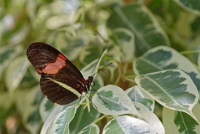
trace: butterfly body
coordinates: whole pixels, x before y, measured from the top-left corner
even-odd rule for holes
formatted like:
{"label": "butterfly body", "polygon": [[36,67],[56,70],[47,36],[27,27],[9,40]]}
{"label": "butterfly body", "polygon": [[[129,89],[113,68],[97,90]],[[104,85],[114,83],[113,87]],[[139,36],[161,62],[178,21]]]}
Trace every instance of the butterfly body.
{"label": "butterfly body", "polygon": [[50,45],[41,42],[31,43],[27,50],[27,56],[29,60],[35,68],[37,72],[41,75],[40,82],[41,89],[43,93],[44,94],[45,94],[49,100],[53,102],[58,104],[63,105],[67,104],[75,100],[83,94],[87,93],[90,88],[91,84],[93,81],[93,77],[89,76],[87,80],[85,80],[81,73],[64,55]]}

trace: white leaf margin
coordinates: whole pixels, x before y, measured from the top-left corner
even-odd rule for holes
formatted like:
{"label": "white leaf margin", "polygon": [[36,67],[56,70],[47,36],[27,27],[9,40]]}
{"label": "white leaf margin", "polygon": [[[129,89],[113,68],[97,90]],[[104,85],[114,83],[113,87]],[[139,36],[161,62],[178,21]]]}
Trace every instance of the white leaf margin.
{"label": "white leaf margin", "polygon": [[[144,121],[140,119],[139,119],[129,116],[123,115],[125,116],[120,116],[113,119],[109,121],[103,129],[103,134],[110,134],[111,132],[115,132],[115,134],[121,134],[120,131],[124,133],[125,134],[131,134],[136,131],[142,134],[144,133],[155,134],[156,134],[156,133],[149,124]],[[112,123],[114,122],[116,121],[119,128],[118,128],[116,132],[116,128],[112,128]],[[132,130],[134,131],[131,131]]]}
{"label": "white leaf margin", "polygon": [[[182,0],[174,0],[178,5],[187,10],[195,14],[200,15],[200,11],[191,7],[190,7],[186,5],[185,6],[183,2],[182,1],[184,0],[180,1]],[[190,0],[185,0],[183,1],[188,1],[188,3],[192,1]],[[196,4],[200,5],[199,4],[198,2],[200,1],[196,1]],[[194,2],[194,1],[193,0],[193,2]],[[190,3],[190,5],[191,5],[191,4]]]}
{"label": "white leaf margin", "polygon": [[145,120],[152,128],[157,134],[165,134],[165,130],[164,127],[161,122],[156,115],[142,104],[137,102],[133,102],[134,104],[137,108],[138,109],[139,109],[138,111],[140,112]]}
{"label": "white leaf margin", "polygon": [[101,113],[108,115],[113,115],[130,114],[134,114],[138,116],[140,116],[140,115],[137,110],[133,104],[131,100],[128,96],[120,87],[113,85],[109,85],[105,86],[99,89],[97,92],[106,91],[104,92],[109,91],[111,91],[113,95],[113,97],[120,99],[118,100],[119,101],[115,103],[119,104],[122,104],[124,108],[125,107],[128,109],[123,111],[109,110],[106,106],[106,104],[101,104],[98,100],[100,99],[97,93],[93,96],[92,100],[93,104],[97,107],[97,110]]}
{"label": "white leaf margin", "polygon": [[[199,94],[197,89],[190,76],[183,72],[183,71],[175,69],[171,69],[163,71],[162,71],[151,73],[148,74],[153,74],[162,73],[168,71],[172,71],[179,72],[180,74],[179,78],[180,77],[182,77],[186,78],[186,81],[181,83],[184,84],[188,85],[187,89],[184,91],[187,92],[188,90],[188,93],[193,94],[195,96],[196,96],[194,101],[193,103],[189,105],[187,104],[189,111],[181,111],[184,112],[188,113],[191,116],[199,123],[200,123],[196,117],[193,113],[192,110],[194,106],[198,103],[199,98]],[[138,86],[150,96],[153,98],[159,103],[163,106],[165,106],[169,108],[170,109],[177,110],[171,107],[166,106],[164,102],[160,101],[157,97],[155,97],[144,89],[144,88],[141,87],[142,83],[140,83],[139,77],[141,76],[137,76],[135,79],[136,82]]]}
{"label": "white leaf margin", "polygon": [[[193,72],[197,74],[199,74],[198,70],[195,67],[188,59],[179,53],[175,50],[169,47],[165,46],[160,46],[156,47],[152,49],[151,49],[145,53],[142,57],[146,55],[152,54],[158,51],[165,51],[171,53],[172,57],[166,62],[161,66],[165,66],[164,67],[169,65],[173,63],[176,63],[177,67],[178,68],[172,68],[175,69],[179,69],[187,73],[189,73]],[[136,64],[134,64],[134,72],[138,75],[140,74],[136,67]],[[200,79],[200,75],[198,75],[199,80]]]}
{"label": "white leaf margin", "polygon": [[[94,129],[96,130],[96,133],[94,134],[99,134],[100,132],[99,127],[95,124],[93,123],[83,128],[78,134],[84,134],[88,128],[89,130]],[[93,134],[95,133],[90,133],[90,132],[87,134]]]}
{"label": "white leaf margin", "polygon": [[69,106],[71,107],[68,107],[64,110],[61,112],[56,116],[55,117],[49,126],[47,132],[48,133],[56,134],[56,133],[60,134],[61,133],[57,132],[58,130],[62,132],[64,134],[69,134],[70,132],[69,128],[69,124],[72,120],[74,117],[76,113],[76,111],[78,107],[73,106]]}

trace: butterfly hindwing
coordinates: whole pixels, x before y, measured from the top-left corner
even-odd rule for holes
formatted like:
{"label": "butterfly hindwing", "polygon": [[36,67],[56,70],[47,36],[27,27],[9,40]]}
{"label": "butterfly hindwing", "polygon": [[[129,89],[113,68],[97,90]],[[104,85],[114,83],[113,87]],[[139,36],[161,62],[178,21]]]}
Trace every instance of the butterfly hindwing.
{"label": "butterfly hindwing", "polygon": [[[67,83],[72,82],[71,84],[75,84],[77,83],[73,80],[69,78],[65,77],[65,79],[61,80],[59,80],[59,78],[64,78],[62,77],[58,74],[58,75],[51,77],[53,76],[41,76],[40,83],[41,89],[43,93],[44,94],[46,95],[48,99],[55,103],[62,105],[67,104],[78,98],[78,96],[73,93],[68,89],[65,88],[67,87],[64,87],[53,81],[51,81],[57,79],[57,81],[58,81],[62,83],[67,85]],[[75,88],[71,88],[75,90],[76,87],[73,87]]]}

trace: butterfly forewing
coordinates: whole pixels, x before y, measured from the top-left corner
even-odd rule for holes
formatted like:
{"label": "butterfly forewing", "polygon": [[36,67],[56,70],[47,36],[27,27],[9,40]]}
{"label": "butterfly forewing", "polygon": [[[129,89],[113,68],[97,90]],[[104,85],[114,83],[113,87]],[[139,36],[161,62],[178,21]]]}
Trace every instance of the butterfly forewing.
{"label": "butterfly forewing", "polygon": [[47,44],[39,42],[35,42],[37,43],[33,43],[28,47],[27,52],[27,56],[29,60],[33,65],[39,74],[41,74],[40,84],[42,92],[47,96],[47,98],[53,102],[57,103],[61,105],[70,103],[76,99],[80,96],[82,92],[87,92],[85,87],[86,83],[86,81],[78,69],[62,54],[59,51]]}

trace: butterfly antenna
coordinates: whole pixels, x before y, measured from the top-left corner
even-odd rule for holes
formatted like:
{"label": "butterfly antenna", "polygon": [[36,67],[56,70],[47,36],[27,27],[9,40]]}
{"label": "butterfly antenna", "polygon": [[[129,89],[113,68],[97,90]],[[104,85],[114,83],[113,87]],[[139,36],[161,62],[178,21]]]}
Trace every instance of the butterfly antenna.
{"label": "butterfly antenna", "polygon": [[98,73],[98,72],[102,70],[106,67],[112,64],[112,62],[109,63],[101,68],[96,72],[91,76],[93,76]]}
{"label": "butterfly antenna", "polygon": [[[103,53],[102,52],[100,59],[99,57],[97,61],[97,62],[92,71],[93,73],[98,63],[101,64],[99,62],[102,57],[102,56],[104,52],[108,49],[104,49]],[[92,75],[93,77],[98,71]]]}
{"label": "butterfly antenna", "polygon": [[92,71],[93,73],[100,59],[99,57],[97,61],[97,62],[94,67]]}

